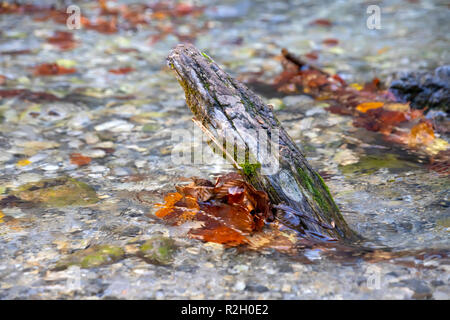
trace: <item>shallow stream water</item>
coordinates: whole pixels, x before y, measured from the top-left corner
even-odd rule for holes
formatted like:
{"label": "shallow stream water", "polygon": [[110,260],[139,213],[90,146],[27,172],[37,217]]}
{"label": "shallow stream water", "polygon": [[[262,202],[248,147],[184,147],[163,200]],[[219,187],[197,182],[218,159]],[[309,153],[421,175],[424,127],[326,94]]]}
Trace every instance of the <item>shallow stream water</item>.
{"label": "shallow stream water", "polygon": [[[450,62],[448,8],[444,1],[381,1],[381,29],[369,30],[366,24],[368,1],[204,1],[205,11],[200,15],[150,20],[148,25],[111,34],[84,29],[72,31],[79,45],[72,50],[62,51],[45,41],[56,30],[67,31],[67,26],[48,20],[37,22],[31,14],[1,14],[0,22],[0,75],[6,77],[0,89],[28,89],[34,92],[46,92],[62,99],[55,100],[12,97],[0,99],[0,202],[0,299],[55,299],[64,298],[87,299],[270,299],[450,299],[449,261],[439,254],[412,255],[401,258],[403,263],[355,261],[337,261],[323,257],[318,249],[302,252],[309,262],[271,250],[255,252],[187,239],[184,227],[167,227],[152,215],[156,211],[152,206],[186,177],[198,176],[210,179],[234,169],[217,158],[202,164],[173,164],[171,154],[191,147],[170,139],[175,131],[193,132],[192,115],[185,104],[183,91],[164,63],[170,49],[187,38],[233,75],[244,80],[251,78],[269,82],[282,70],[278,57],[282,47],[301,55],[316,50],[319,54],[318,64],[330,72],[336,72],[349,83],[363,83],[377,77],[387,84],[397,72],[412,70],[430,70]],[[265,90],[257,92],[275,106],[276,114],[292,138],[301,146],[312,166],[322,174],[350,226],[367,239],[398,251],[415,250],[448,252],[450,220],[448,178],[428,169],[414,156],[381,142],[376,134],[352,126],[352,118],[326,112],[324,104],[304,95],[285,96]],[[65,257],[92,246],[107,244],[133,251],[133,245],[160,235],[172,238],[177,249],[168,265],[155,265],[132,255],[113,263],[91,268],[70,267],[59,272],[52,268]],[[15,192],[28,183],[68,176],[87,184],[95,190],[97,201],[89,202],[90,193],[69,203],[44,195],[27,195],[39,198],[38,206],[18,202]],[[54,76],[34,76],[31,70],[36,64],[54,62],[77,69],[73,74]],[[93,158],[88,165],[78,166],[69,160],[74,152]],[[79,2],[82,11],[94,16],[99,11],[96,2]],[[107,70],[131,66],[135,71],[125,74],[114,74]],[[324,46],[321,41],[328,38],[338,39],[337,46]],[[311,24],[316,19],[328,19],[332,26]],[[154,36],[170,27],[172,31],[159,38]],[[9,53],[18,50],[31,50],[21,54]],[[84,186],[73,188],[78,193]]]}

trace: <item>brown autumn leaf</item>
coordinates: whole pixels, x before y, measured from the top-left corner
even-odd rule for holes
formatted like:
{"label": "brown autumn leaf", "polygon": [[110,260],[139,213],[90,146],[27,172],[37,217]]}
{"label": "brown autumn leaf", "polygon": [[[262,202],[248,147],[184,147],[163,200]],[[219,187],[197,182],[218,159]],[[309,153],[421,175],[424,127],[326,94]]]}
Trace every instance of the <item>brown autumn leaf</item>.
{"label": "brown autumn leaf", "polygon": [[331,38],[327,38],[322,41],[323,44],[329,46],[334,46],[338,45],[339,41],[337,39]]}
{"label": "brown autumn leaf", "polygon": [[120,75],[118,74],[125,74],[135,71],[135,69],[131,67],[122,67],[124,68],[110,69],[109,72],[111,73]]}
{"label": "brown autumn leaf", "polygon": [[70,50],[76,47],[77,46],[77,42],[73,37],[73,33],[65,31],[55,31],[53,35],[51,37],[47,38],[47,42],[53,45],[58,47],[61,50]]}
{"label": "brown autumn leaf", "polygon": [[316,51],[312,51],[310,52],[305,54],[305,57],[311,60],[317,60],[318,58],[319,57],[317,52]]}
{"label": "brown autumn leaf", "polygon": [[91,161],[92,160],[91,158],[87,156],[83,156],[82,154],[78,153],[72,153],[70,156],[70,162],[79,166],[81,166],[88,165]]}
{"label": "brown autumn leaf", "polygon": [[34,92],[27,89],[7,89],[5,90],[0,90],[0,97],[3,98],[8,98],[17,97],[21,99],[36,102],[44,100],[51,101],[55,101],[59,100],[59,98],[52,94],[44,92]]}
{"label": "brown autumn leaf", "polygon": [[76,68],[66,68],[57,64],[58,63],[46,63],[35,66],[33,70],[33,74],[36,76],[51,76],[58,75],[71,74],[76,72]]}

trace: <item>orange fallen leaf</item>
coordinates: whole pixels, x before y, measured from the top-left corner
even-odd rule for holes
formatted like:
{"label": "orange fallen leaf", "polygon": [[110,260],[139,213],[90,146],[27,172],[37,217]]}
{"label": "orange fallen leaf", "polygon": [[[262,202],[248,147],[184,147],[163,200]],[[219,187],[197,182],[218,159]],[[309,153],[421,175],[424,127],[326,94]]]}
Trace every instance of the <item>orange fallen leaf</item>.
{"label": "orange fallen leaf", "polygon": [[366,113],[368,110],[375,109],[383,107],[384,103],[382,102],[365,102],[358,105],[357,104],[356,110],[357,110],[363,113]]}
{"label": "orange fallen leaf", "polygon": [[78,153],[72,153],[70,156],[70,162],[79,166],[81,166],[88,165],[91,161],[92,160],[91,158],[87,156],[83,156],[82,154]]}
{"label": "orange fallen leaf", "polygon": [[411,129],[408,142],[410,146],[415,146],[419,144],[427,145],[435,139],[435,135],[432,126],[429,122],[425,121],[416,125]]}

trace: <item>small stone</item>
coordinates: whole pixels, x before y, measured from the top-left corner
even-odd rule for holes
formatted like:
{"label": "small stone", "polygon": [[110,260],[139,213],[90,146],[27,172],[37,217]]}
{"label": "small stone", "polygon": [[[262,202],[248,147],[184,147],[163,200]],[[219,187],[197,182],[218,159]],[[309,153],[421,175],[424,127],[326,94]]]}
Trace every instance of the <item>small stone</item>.
{"label": "small stone", "polygon": [[106,122],[99,125],[95,126],[95,130],[97,131],[101,131],[108,130],[112,132],[125,132],[130,131],[133,129],[134,125],[124,120],[111,120],[113,121]]}
{"label": "small stone", "polygon": [[100,140],[98,136],[94,133],[89,132],[85,134],[83,138],[87,144],[94,144],[99,142]]}
{"label": "small stone", "polygon": [[135,166],[138,168],[142,168],[146,166],[147,162],[148,161],[142,160],[136,160],[135,162]]}
{"label": "small stone", "polygon": [[81,129],[87,126],[91,123],[91,120],[89,116],[84,113],[79,113],[75,115],[68,121],[68,126],[75,129]]}
{"label": "small stone", "polygon": [[47,164],[49,165],[46,165],[40,168],[46,171],[55,171],[59,169],[59,166],[55,165]]}
{"label": "small stone", "polygon": [[284,284],[281,289],[281,291],[286,293],[291,292],[291,286],[288,284]]}
{"label": "small stone", "polygon": [[48,156],[48,155],[44,153],[39,153],[34,155],[27,159],[32,163],[35,163],[43,160],[49,157]]}
{"label": "small stone", "polygon": [[333,160],[340,165],[344,166],[356,163],[359,161],[359,158],[355,153],[348,149],[343,149],[345,150],[338,151],[334,157]]}
{"label": "small stone", "polygon": [[244,281],[237,281],[234,286],[234,289],[238,291],[243,291],[246,287],[246,285]]}
{"label": "small stone", "polygon": [[76,139],[72,140],[68,143],[68,145],[69,147],[75,149],[80,149],[80,148],[83,144],[84,143],[80,140]]}
{"label": "small stone", "polygon": [[126,237],[134,237],[141,233],[141,229],[137,226],[128,226],[120,231],[120,235]]}
{"label": "small stone", "polygon": [[286,105],[288,107],[296,107],[314,102],[314,101],[311,97],[304,95],[298,95],[294,96],[288,96],[284,98],[283,99],[284,105]]}
{"label": "small stone", "polygon": [[98,143],[95,146],[95,148],[102,148],[106,149],[113,148],[115,147],[114,143],[111,141],[106,141]]}
{"label": "small stone", "polygon": [[87,156],[91,158],[101,158],[105,157],[106,153],[104,150],[98,149],[90,149],[92,150],[87,150],[83,152],[83,155]]}
{"label": "small stone", "polygon": [[116,176],[126,176],[132,174],[132,171],[127,168],[119,167],[115,167],[117,168],[113,168],[112,173]]}
{"label": "small stone", "polygon": [[100,173],[105,172],[108,168],[104,166],[99,165],[95,165],[90,167],[91,172],[96,173]]}
{"label": "small stone", "polygon": [[306,111],[305,115],[308,117],[310,117],[319,114],[324,114],[328,112],[321,107],[316,107],[311,109],[310,109]]}

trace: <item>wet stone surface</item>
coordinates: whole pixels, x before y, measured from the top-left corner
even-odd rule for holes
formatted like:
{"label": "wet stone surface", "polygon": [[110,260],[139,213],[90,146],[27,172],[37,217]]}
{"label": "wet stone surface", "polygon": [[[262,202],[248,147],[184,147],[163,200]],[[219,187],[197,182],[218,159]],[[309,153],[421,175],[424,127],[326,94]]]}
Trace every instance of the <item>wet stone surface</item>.
{"label": "wet stone surface", "polygon": [[[366,26],[366,5],[355,2],[320,1],[227,1],[205,2],[205,11],[196,17],[156,18],[135,30],[122,30],[108,35],[86,28],[71,31],[78,43],[74,49],[62,51],[46,41],[56,30],[67,31],[66,27],[51,20],[38,21],[29,15],[0,15],[0,52],[31,50],[23,54],[0,54],[0,90],[23,89],[22,95],[1,96],[0,108],[0,299],[137,299],[267,299],[446,299],[450,297],[449,262],[440,256],[427,255],[421,260],[413,256],[405,256],[402,263],[354,261],[348,263],[331,260],[314,251],[302,253],[308,261],[270,250],[251,252],[186,238],[186,228],[166,226],[157,219],[152,206],[186,177],[195,176],[211,179],[233,169],[216,157],[203,164],[175,164],[171,158],[172,151],[184,151],[191,147],[170,139],[176,129],[193,132],[192,116],[185,104],[183,91],[164,63],[168,52],[188,34],[194,43],[232,74],[244,80],[258,75],[260,81],[269,81],[282,70],[277,55],[283,47],[300,54],[319,51],[318,63],[330,72],[338,72],[348,83],[362,83],[376,76],[389,83],[393,74],[403,71],[430,70],[448,63],[448,35],[442,25],[448,23],[447,6],[441,1],[394,1],[382,4],[382,30],[369,30]],[[327,113],[326,104],[301,95],[286,96],[260,90],[292,138],[304,151],[312,166],[321,173],[352,228],[367,238],[373,246],[385,245],[397,250],[439,249],[449,252],[449,179],[429,170],[416,159],[380,143],[374,134],[353,127],[349,117]],[[76,68],[75,73],[52,76],[35,76],[32,70],[39,63],[55,63],[66,68]],[[97,2],[81,2],[81,9],[94,15],[98,10]],[[135,70],[122,75],[107,70],[127,67]],[[321,42],[328,38],[338,39],[338,45],[326,46]],[[332,25],[312,23],[315,19],[328,19]],[[173,30],[158,39],[161,30]]]}

